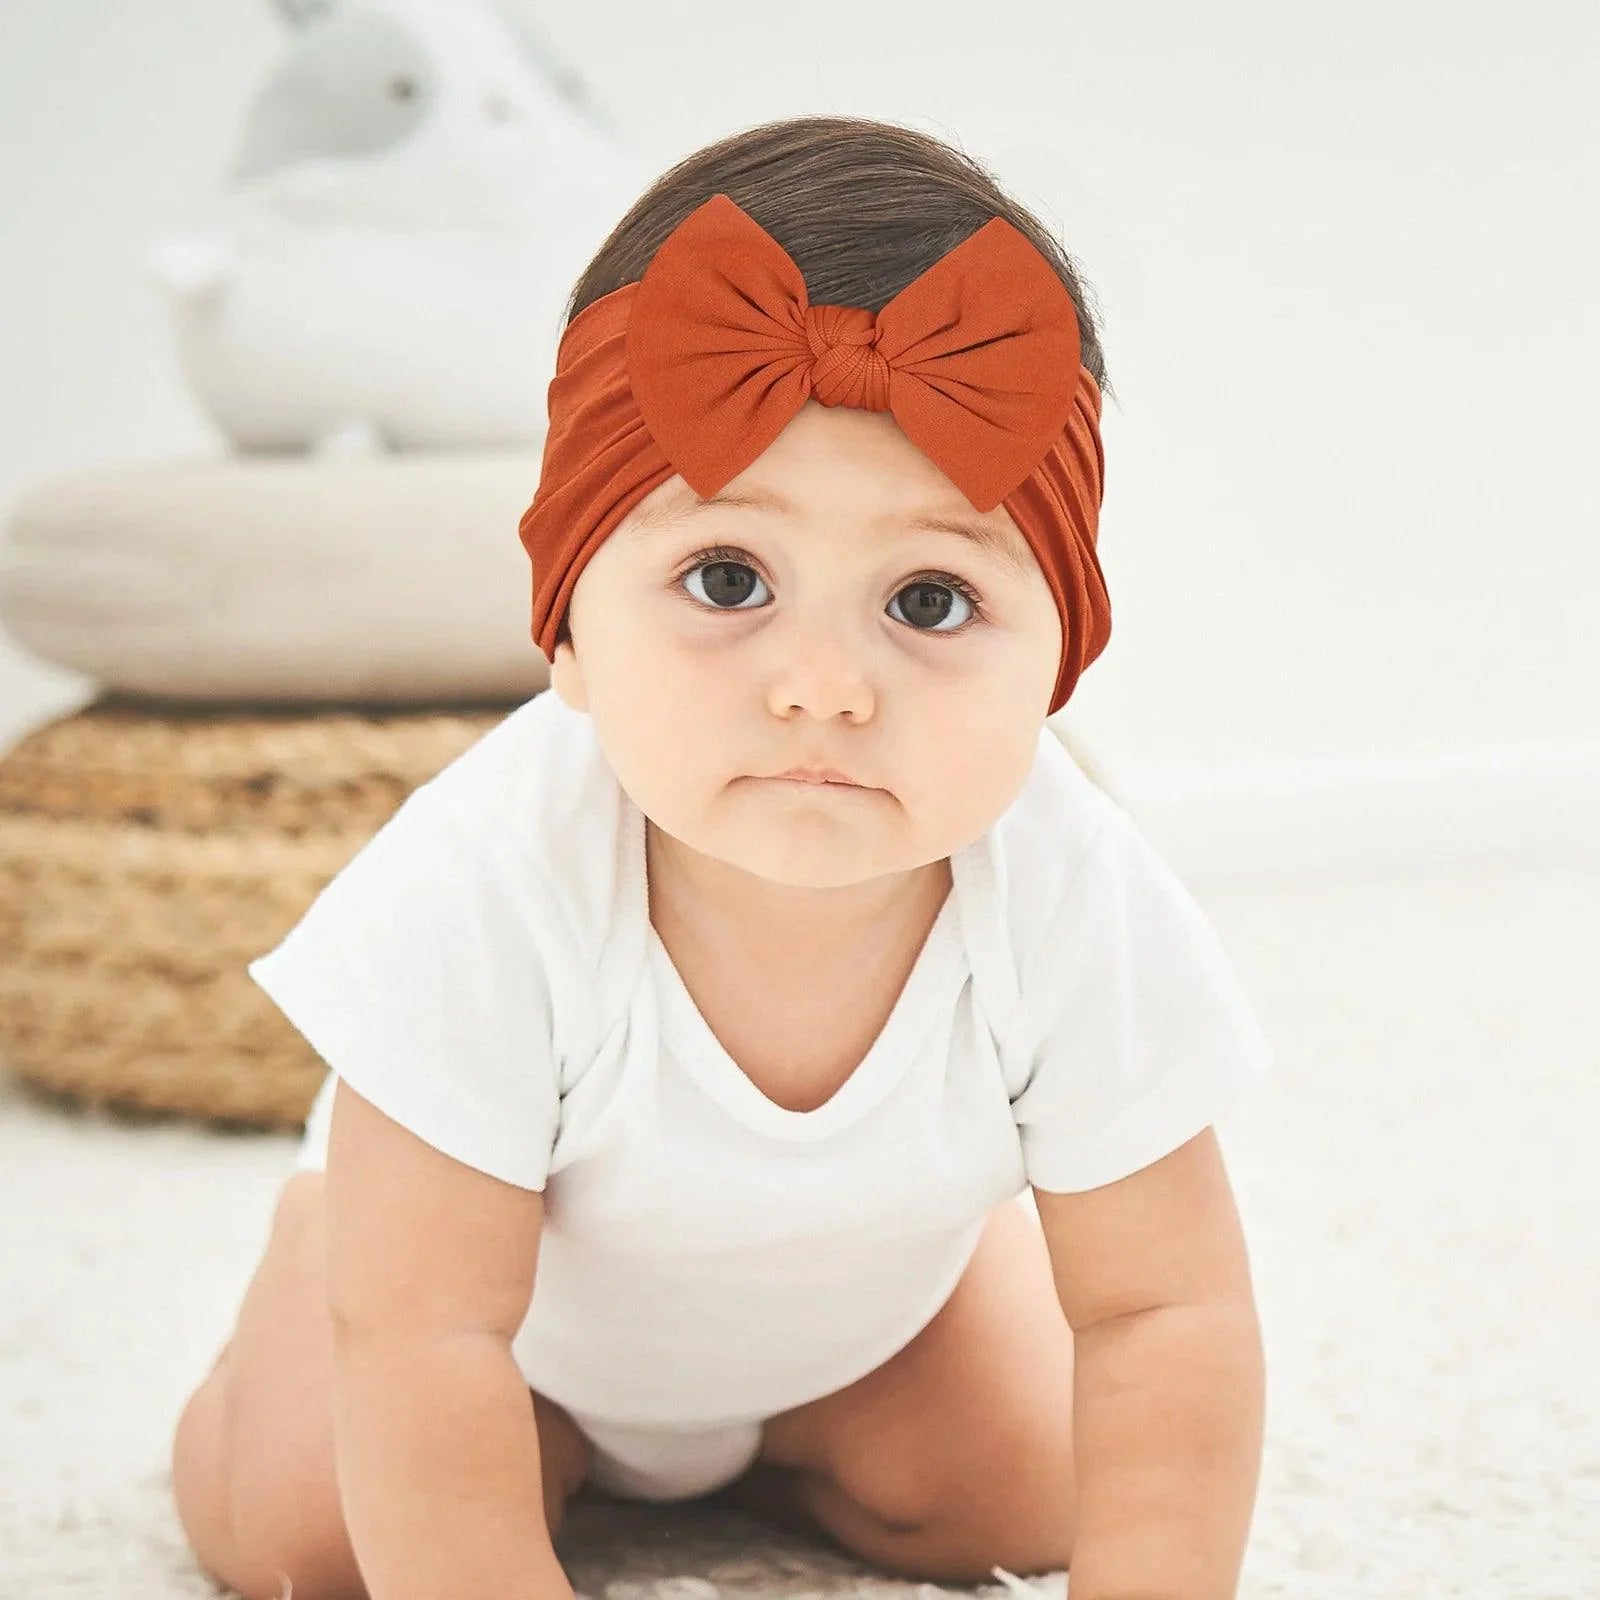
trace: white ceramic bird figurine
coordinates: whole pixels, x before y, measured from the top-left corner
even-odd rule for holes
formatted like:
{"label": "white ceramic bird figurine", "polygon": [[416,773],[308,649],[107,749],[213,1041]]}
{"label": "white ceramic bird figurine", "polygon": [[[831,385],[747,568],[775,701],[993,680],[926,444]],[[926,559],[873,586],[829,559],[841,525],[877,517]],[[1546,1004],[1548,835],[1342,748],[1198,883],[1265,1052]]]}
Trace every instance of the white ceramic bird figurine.
{"label": "white ceramic bird figurine", "polygon": [[546,431],[545,401],[567,295],[589,258],[644,186],[647,176],[586,97],[581,83],[521,21],[481,0],[273,0],[292,30],[291,46],[250,106],[223,188],[198,221],[155,242],[149,265],[170,299],[182,370],[197,400],[237,447],[249,451],[363,452],[534,444]]}

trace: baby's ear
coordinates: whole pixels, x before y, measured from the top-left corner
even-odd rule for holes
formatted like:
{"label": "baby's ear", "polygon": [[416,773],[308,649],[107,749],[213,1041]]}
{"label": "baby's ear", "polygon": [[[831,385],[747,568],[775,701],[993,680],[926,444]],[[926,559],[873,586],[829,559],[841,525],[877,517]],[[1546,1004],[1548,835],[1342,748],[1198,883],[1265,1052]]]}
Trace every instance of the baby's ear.
{"label": "baby's ear", "polygon": [[568,640],[556,645],[550,671],[550,686],[572,710],[587,711],[587,697],[582,674],[572,643]]}

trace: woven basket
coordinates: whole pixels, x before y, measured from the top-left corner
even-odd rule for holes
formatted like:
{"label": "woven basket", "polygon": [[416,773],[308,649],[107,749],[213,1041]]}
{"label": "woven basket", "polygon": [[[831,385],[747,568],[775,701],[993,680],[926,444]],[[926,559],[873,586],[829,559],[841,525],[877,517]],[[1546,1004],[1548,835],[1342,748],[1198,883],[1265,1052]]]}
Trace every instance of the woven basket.
{"label": "woven basket", "polygon": [[243,969],[287,933],[320,890],[413,791],[509,714],[505,704],[420,709],[220,707],[108,697],[31,732],[0,759],[0,1061],[34,1084],[93,1103],[182,1112],[210,1119],[279,1127],[300,1126],[325,1070],[322,1061]]}

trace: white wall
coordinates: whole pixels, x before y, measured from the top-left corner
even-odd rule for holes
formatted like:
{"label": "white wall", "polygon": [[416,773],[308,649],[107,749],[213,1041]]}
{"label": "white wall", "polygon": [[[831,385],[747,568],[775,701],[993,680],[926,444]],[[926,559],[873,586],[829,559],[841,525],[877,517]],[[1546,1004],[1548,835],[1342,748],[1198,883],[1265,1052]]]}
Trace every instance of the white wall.
{"label": "white wall", "polygon": [[[1253,3],[951,6],[919,0],[810,4],[801,20],[738,0],[649,8],[562,8],[523,0],[525,10],[587,75],[634,145],[661,167],[734,128],[797,112],[842,111],[908,122],[959,141],[1056,226],[1098,293],[1112,382],[1101,550],[1114,604],[1114,637],[1064,714],[1174,854],[1195,867],[1415,859],[1481,851],[1600,851],[1600,656],[1592,626],[1600,579],[1600,506],[1593,441],[1600,419],[1600,122],[1591,106],[1600,9],[1578,1],[1517,8],[1367,1],[1331,9]],[[264,0],[54,1],[7,8],[0,45],[0,499],[56,470],[220,447],[184,394],[140,252],[216,174],[242,102],[276,51],[278,29]],[[0,741],[93,690],[0,642]]]}

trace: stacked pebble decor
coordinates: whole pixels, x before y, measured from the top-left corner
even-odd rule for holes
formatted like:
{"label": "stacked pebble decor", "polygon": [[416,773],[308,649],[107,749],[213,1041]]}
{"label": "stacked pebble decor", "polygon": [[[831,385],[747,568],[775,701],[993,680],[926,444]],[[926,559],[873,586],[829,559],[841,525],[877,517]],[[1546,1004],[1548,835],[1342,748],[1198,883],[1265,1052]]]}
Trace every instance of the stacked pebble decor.
{"label": "stacked pebble decor", "polygon": [[375,0],[358,7],[278,0],[279,43],[203,190],[157,226],[145,259],[189,394],[224,441],[217,457],[104,466],[31,488],[0,527],[0,626],[26,652],[87,677],[101,698],[25,737],[0,760],[0,1066],[85,1098],[266,1124],[300,1121],[323,1069],[242,969],[288,930],[320,888],[406,797],[511,707],[548,687],[548,667],[527,636],[529,575],[515,527],[537,483],[548,385],[568,293],[601,241],[649,180],[649,171],[544,32],[489,0]]}
{"label": "stacked pebble decor", "polygon": [[0,531],[0,625],[29,652],[89,677],[98,697],[25,735],[0,757],[0,1065],[40,1087],[92,1102],[269,1126],[301,1124],[325,1067],[244,969],[279,941],[324,886],[407,797],[522,701],[549,687],[548,666],[527,635],[528,566],[515,532],[534,469],[525,450],[387,453],[345,460],[286,454],[105,466],[42,482],[15,500]]}

